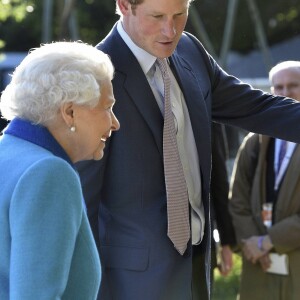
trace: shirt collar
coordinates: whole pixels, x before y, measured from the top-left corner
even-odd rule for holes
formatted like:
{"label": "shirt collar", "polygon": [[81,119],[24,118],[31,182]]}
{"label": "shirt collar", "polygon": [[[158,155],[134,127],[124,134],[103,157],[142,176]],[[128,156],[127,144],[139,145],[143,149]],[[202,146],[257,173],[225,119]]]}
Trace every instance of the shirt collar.
{"label": "shirt collar", "polygon": [[129,36],[126,32],[123,27],[122,21],[117,22],[117,28],[118,32],[124,41],[130,49],[138,61],[145,75],[146,74],[147,74],[155,62],[157,58],[141,48],[136,45]]}
{"label": "shirt collar", "polygon": [[61,158],[65,160],[73,167],[73,163],[72,163],[70,158],[62,147],[51,134],[46,127],[39,125],[34,124],[26,120],[15,118],[9,124],[5,130],[3,134],[8,134],[25,140],[42,147],[54,154],[56,156]]}

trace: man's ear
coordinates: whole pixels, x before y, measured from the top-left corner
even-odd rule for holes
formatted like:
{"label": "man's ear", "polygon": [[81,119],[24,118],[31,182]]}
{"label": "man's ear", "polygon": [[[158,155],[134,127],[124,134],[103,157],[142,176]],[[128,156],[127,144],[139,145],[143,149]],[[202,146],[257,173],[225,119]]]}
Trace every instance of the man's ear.
{"label": "man's ear", "polygon": [[72,102],[66,102],[68,103],[64,103],[61,107],[60,110],[62,118],[66,124],[69,128],[73,126],[74,126],[75,121],[74,120],[74,106]]}
{"label": "man's ear", "polygon": [[130,4],[128,0],[117,0],[117,4],[120,10],[123,15],[127,15],[129,11],[131,8],[130,9]]}

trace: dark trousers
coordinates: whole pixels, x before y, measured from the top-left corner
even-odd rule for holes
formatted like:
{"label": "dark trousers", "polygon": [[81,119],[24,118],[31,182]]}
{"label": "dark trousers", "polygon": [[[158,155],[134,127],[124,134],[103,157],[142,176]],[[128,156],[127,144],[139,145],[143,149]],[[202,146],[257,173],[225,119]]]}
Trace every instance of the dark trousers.
{"label": "dark trousers", "polygon": [[[205,256],[203,250],[202,252],[199,246],[193,246],[193,271],[192,286],[192,290],[193,300],[209,300],[206,282],[205,275]],[[210,291],[212,294],[213,276],[213,272],[214,268],[216,265],[216,253],[215,249],[212,249],[211,258],[212,256],[211,273],[211,291]]]}

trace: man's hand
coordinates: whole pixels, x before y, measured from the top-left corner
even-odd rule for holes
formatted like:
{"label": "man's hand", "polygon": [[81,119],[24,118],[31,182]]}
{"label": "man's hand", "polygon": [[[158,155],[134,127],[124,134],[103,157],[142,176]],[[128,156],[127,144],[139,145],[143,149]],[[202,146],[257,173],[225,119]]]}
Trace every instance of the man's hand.
{"label": "man's hand", "polygon": [[268,253],[258,259],[259,262],[263,271],[265,272],[271,265],[271,260]]}
{"label": "man's hand", "polygon": [[232,254],[232,252],[229,245],[223,245],[221,248],[220,255],[221,261],[220,265],[218,265],[219,272],[224,276],[228,275],[232,269],[233,265]]}
{"label": "man's hand", "polygon": [[242,241],[243,245],[242,246],[242,250],[247,260],[251,261],[252,263],[256,263],[259,258],[260,258],[269,252],[273,247],[273,245],[269,236],[265,235],[266,236],[253,236],[247,239],[243,240]]}

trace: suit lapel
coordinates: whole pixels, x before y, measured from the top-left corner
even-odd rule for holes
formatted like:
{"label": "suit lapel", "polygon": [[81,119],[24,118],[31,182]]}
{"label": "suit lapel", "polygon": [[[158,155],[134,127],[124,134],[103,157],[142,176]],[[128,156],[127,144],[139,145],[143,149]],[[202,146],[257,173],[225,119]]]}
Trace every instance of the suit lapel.
{"label": "suit lapel", "polygon": [[186,104],[188,109],[192,127],[199,156],[199,162],[202,170],[210,170],[210,156],[206,158],[205,153],[210,153],[210,134],[211,129],[210,124],[210,114],[207,110],[207,107],[199,84],[195,75],[192,70],[191,66],[182,58],[175,52],[170,59],[171,68],[183,93]]}
{"label": "suit lapel", "polygon": [[152,91],[146,78],[141,68],[137,61],[136,62],[132,62],[132,66],[137,65],[128,71],[124,79],[124,88],[139,111],[148,125],[153,134],[155,140],[159,150],[162,156],[162,144],[163,122],[163,117],[157,103]]}
{"label": "suit lapel", "polygon": [[[277,204],[281,203],[282,205],[283,206],[279,208],[289,207],[289,202],[292,198],[292,196],[297,185],[299,181],[300,171],[299,173],[300,155],[300,149],[299,145],[296,145],[296,147],[293,153],[289,163],[288,167],[284,176],[282,184],[279,192],[278,199],[279,200],[280,199]],[[284,199],[280,198],[284,197]]]}
{"label": "suit lapel", "polygon": [[[122,90],[114,89],[115,96],[118,100],[116,103],[116,108],[117,110],[118,101],[121,101],[124,94],[124,90],[136,107],[142,116],[152,132],[159,151],[163,156],[162,144],[163,118],[156,101],[150,86],[137,60],[119,34],[115,26],[112,31],[99,47],[102,50],[109,53],[112,61],[115,67],[115,77],[112,81],[121,81],[123,84],[113,85],[117,87],[121,86]],[[124,56],[128,58],[125,61],[123,58]]]}

